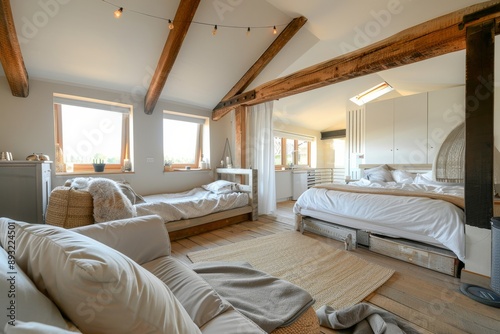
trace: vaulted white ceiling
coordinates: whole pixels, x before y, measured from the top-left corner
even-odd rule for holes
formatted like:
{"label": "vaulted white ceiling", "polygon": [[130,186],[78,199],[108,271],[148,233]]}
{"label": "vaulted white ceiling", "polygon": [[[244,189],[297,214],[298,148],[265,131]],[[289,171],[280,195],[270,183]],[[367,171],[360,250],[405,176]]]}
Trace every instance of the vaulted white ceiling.
{"label": "vaulted white ceiling", "polygon": [[[192,24],[160,98],[201,107],[212,109],[266,49],[277,35],[272,34],[272,26],[276,26],[279,33],[294,18],[302,15],[308,19],[307,23],[272,61],[252,84],[250,88],[388,37],[402,30],[428,20],[483,1],[479,0],[249,0],[201,0]],[[130,93],[136,103],[142,103],[168,34],[168,18],[173,19],[180,0],[42,0],[38,1],[10,0],[24,61],[30,78],[58,81]],[[446,56],[352,80],[283,99],[275,103],[276,116],[289,123],[316,130],[336,129],[344,127],[346,105],[350,97],[384,80],[395,87],[394,96],[465,84],[465,52],[458,52]],[[121,19],[115,19],[112,12],[118,7],[124,7]],[[218,24],[217,35],[211,35],[214,24]],[[249,26],[253,27],[249,36],[245,32]]]}

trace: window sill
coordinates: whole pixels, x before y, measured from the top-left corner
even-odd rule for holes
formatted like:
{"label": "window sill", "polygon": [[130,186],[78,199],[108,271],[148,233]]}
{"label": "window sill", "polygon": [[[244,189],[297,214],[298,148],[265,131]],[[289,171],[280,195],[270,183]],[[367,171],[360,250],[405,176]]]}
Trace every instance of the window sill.
{"label": "window sill", "polygon": [[114,170],[106,171],[106,170],[102,172],[86,171],[70,172],[56,172],[55,175],[58,176],[65,176],[84,175],[89,175],[116,174],[135,174],[135,172],[133,171],[129,171],[127,172],[118,170]]}
{"label": "window sill", "polygon": [[204,171],[211,171],[211,169],[192,168],[191,169],[179,168],[178,168],[173,168],[175,169],[168,170],[164,170],[164,173],[181,172],[187,172]]}

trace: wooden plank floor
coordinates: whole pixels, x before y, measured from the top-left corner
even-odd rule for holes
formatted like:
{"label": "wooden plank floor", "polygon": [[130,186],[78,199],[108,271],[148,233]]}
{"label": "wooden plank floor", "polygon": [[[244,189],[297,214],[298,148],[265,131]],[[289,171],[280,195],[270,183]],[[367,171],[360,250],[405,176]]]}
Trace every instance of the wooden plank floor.
{"label": "wooden plank floor", "polygon": [[[487,306],[474,301],[462,294],[459,290],[460,280],[456,278],[371,252],[364,248],[359,247],[352,253],[364,259],[396,270],[395,274],[381,287],[365,299],[365,301],[390,312],[405,320],[422,333],[500,333],[500,309]],[[172,255],[187,263],[191,263],[187,257],[187,253],[233,243],[293,229],[294,219],[292,209],[293,201],[279,203],[276,215],[260,216],[258,221],[241,223],[225,227],[221,229],[172,242]],[[306,232],[309,236],[343,250],[343,243]],[[336,333],[324,328],[322,333]]]}

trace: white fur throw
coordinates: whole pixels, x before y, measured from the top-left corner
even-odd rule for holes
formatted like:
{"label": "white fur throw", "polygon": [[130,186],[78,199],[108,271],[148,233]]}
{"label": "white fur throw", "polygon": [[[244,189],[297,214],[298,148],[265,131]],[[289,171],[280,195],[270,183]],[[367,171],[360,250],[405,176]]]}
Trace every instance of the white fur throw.
{"label": "white fur throw", "polygon": [[103,178],[75,178],[72,181],[70,186],[76,189],[86,190],[93,196],[93,212],[95,222],[103,222],[120,219],[133,217],[137,215],[135,208],[114,180]]}

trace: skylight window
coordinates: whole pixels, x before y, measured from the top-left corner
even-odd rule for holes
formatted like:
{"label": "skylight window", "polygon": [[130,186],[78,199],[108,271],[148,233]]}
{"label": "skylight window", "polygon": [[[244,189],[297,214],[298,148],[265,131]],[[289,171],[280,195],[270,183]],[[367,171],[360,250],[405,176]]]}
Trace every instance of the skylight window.
{"label": "skylight window", "polygon": [[388,84],[387,82],[383,82],[353,97],[350,100],[360,106],[365,104],[393,90],[393,87]]}

